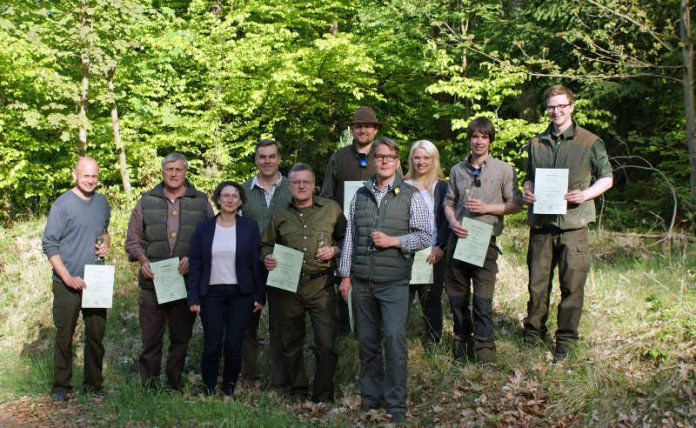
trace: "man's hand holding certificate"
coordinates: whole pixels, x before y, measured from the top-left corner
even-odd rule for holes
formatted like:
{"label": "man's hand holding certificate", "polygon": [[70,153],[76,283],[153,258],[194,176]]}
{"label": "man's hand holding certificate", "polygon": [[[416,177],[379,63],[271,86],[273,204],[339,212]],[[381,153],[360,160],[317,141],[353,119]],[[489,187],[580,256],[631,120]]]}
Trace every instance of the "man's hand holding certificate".
{"label": "man's hand holding certificate", "polygon": [[301,272],[302,264],[304,257],[304,253],[289,247],[275,243],[272,256],[275,261],[275,267],[269,273],[267,280],[267,285],[286,290],[295,293],[297,289]]}
{"label": "man's hand holding certificate", "polygon": [[150,263],[150,267],[154,275],[153,280],[155,288],[158,304],[161,304],[186,298],[187,296],[183,275],[179,271],[179,257],[172,258]]}
{"label": "man's hand holding certificate", "polygon": [[85,265],[84,274],[85,287],[82,291],[82,308],[112,308],[113,292],[115,269],[114,265],[97,265],[90,264]]}
{"label": "man's hand holding certificate", "polygon": [[537,168],[535,171],[534,186],[534,195],[536,199],[533,206],[533,214],[567,214],[567,202],[565,197],[568,187],[568,178],[569,170],[566,168]]}
{"label": "man's hand holding certificate", "polygon": [[471,219],[467,217],[463,217],[461,221],[461,227],[467,230],[468,234],[466,238],[459,238],[457,242],[453,257],[458,260],[477,266],[482,267],[483,266],[490,242],[493,230],[493,226],[490,224]]}

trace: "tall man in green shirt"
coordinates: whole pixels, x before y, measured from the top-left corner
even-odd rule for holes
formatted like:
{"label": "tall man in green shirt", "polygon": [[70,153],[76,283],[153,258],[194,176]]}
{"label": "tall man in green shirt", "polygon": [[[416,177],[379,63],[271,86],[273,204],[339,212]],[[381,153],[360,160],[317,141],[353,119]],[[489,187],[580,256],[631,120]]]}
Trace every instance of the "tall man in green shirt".
{"label": "tall man in green shirt", "polygon": [[[279,172],[279,166],[281,159],[281,145],[273,139],[262,139],[257,143],[255,153],[255,163],[258,169],[257,174],[242,185],[248,198],[242,210],[243,215],[255,219],[262,235],[272,214],[277,210],[285,206],[291,197],[288,187],[287,179]],[[277,296],[274,289],[267,289],[270,347],[270,362],[271,368],[270,379],[271,387],[278,390],[284,390],[288,383],[288,374],[282,358],[282,345],[280,337],[280,324],[273,303]],[[247,379],[256,379],[260,377],[258,334],[261,311],[254,313],[245,333],[242,349],[242,362],[241,375]]]}
{"label": "tall man in green shirt", "polygon": [[277,289],[278,298],[272,303],[280,315],[280,322],[283,327],[282,338],[284,360],[290,376],[290,395],[296,399],[306,399],[309,395],[308,381],[305,371],[303,356],[305,332],[305,314],[309,313],[312,322],[316,363],[316,370],[313,384],[312,399],[316,401],[334,401],[334,378],[337,361],[337,355],[334,346],[336,334],[336,302],[333,286],[332,272],[336,265],[335,259],[339,252],[339,246],[345,234],[346,221],[338,204],[332,200],[314,196],[315,177],[310,166],[299,162],[290,169],[288,176],[292,200],[273,214],[262,236],[262,257],[267,270],[273,270],[278,264],[272,254],[275,243],[286,246],[305,253],[297,293]]}
{"label": "tall man in green shirt", "polygon": [[[524,338],[527,343],[534,343],[545,336],[553,274],[557,265],[559,269],[561,301],[558,307],[557,328],[555,336],[554,361],[567,359],[569,348],[579,337],[578,330],[584,299],[584,287],[590,265],[590,256],[588,242],[588,223],[595,221],[595,206],[592,200],[607,191],[613,184],[612,170],[604,144],[600,138],[575,124],[571,117],[574,110],[573,93],[562,85],[554,85],[545,92],[546,108],[551,123],[545,132],[534,138],[529,144],[527,175],[523,184],[524,190],[523,200],[529,205],[528,222],[530,226],[530,235],[527,260],[529,272],[529,289],[530,297],[527,307],[527,316],[524,321]],[[565,195],[568,205],[566,215],[541,215],[533,213],[535,172],[537,168],[564,168],[569,170],[568,191]]]}

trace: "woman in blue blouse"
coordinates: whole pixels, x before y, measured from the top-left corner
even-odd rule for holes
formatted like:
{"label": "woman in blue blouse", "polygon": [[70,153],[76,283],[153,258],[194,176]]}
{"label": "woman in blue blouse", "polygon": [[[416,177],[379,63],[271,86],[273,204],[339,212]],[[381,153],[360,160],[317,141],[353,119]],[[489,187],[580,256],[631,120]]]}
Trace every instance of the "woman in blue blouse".
{"label": "woman in blue blouse", "polygon": [[235,182],[226,181],[219,184],[212,195],[219,212],[215,217],[199,222],[193,235],[189,258],[189,275],[187,287],[188,303],[192,312],[200,313],[204,334],[204,348],[202,358],[202,376],[206,394],[215,394],[220,356],[224,348],[224,365],[221,389],[222,395],[232,395],[241,367],[241,348],[244,332],[253,312],[260,311],[265,301],[265,289],[259,256],[260,246],[260,235],[257,223],[252,219],[242,217],[237,213],[246,199],[242,186]]}

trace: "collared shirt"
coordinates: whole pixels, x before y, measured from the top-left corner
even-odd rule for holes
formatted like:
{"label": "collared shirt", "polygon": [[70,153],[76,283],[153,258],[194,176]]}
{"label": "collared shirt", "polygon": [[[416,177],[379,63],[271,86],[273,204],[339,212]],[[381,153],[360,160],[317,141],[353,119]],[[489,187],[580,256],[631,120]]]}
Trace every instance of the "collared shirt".
{"label": "collared shirt", "polygon": [[[593,178],[597,179],[607,177],[612,177],[613,173],[604,143],[598,136],[579,126],[574,121],[561,135],[553,135],[554,126],[552,122],[545,131],[534,138],[528,146],[527,174],[524,180],[534,182],[536,168],[568,168],[568,191],[577,190],[584,190],[591,187]],[[588,200],[580,204],[567,204],[567,214],[534,214],[532,204],[528,209],[528,224],[533,227],[554,226],[564,230],[570,230],[585,227],[596,218],[595,200]]]}
{"label": "collared shirt", "polygon": [[489,154],[484,160],[481,165],[479,178],[480,186],[476,186],[469,160],[463,161],[453,166],[450,172],[448,191],[444,201],[444,205],[453,208],[457,219],[461,221],[461,217],[467,217],[493,225],[493,236],[499,236],[503,229],[503,215],[483,214],[472,213],[465,208],[464,204],[469,199],[478,199],[487,204],[500,204],[511,202],[518,204],[522,204],[522,195],[518,187],[515,171],[509,164],[493,157]]}
{"label": "collared shirt", "polygon": [[263,190],[266,203],[266,207],[269,207],[274,194],[277,187],[282,180],[282,175],[278,172],[278,179],[272,184],[268,190],[260,184],[258,179],[259,175],[255,175],[252,180],[250,186],[250,190],[255,187],[259,187],[262,191]]}
{"label": "collared shirt", "polygon": [[304,253],[302,274],[313,274],[328,271],[335,268],[335,258],[328,261],[316,262],[316,253],[320,233],[323,233],[326,239],[325,246],[335,245],[340,248],[345,234],[346,222],[340,207],[335,201],[325,198],[314,196],[312,206],[305,208],[297,208],[292,201],[272,215],[261,239],[261,258],[273,253],[273,248],[276,243],[295,249]]}
{"label": "collared shirt", "polygon": [[[432,237],[432,233],[430,221],[430,213],[426,204],[419,191],[414,191],[411,201],[409,212],[409,225],[410,233],[400,236],[400,249],[405,252],[412,252],[427,247],[431,244]],[[348,216],[348,221],[338,271],[340,277],[349,277],[352,264],[354,250],[356,198],[354,196],[351,201]],[[365,185],[373,194],[377,202],[378,208],[385,194],[391,191],[394,183],[393,181],[379,190],[376,185],[376,181],[373,179]]]}

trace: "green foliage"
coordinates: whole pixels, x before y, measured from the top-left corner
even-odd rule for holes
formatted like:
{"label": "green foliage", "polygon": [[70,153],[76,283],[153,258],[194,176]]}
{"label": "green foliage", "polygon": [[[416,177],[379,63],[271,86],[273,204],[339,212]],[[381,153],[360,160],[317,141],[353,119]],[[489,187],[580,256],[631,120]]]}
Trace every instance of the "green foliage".
{"label": "green foliage", "polygon": [[[137,193],[159,181],[159,157],[174,150],[191,158],[190,180],[207,190],[222,178],[244,180],[253,174],[252,152],[256,140],[273,136],[284,145],[282,170],[299,160],[311,163],[321,181],[326,160],[340,144],[352,112],[360,105],[372,105],[385,124],[381,132],[404,144],[426,137],[439,147],[445,171],[469,153],[462,130],[477,115],[491,118],[498,134],[492,153],[523,170],[526,142],[546,126],[542,93],[552,83],[564,83],[576,92],[575,120],[603,138],[611,155],[640,155],[670,178],[680,199],[680,227],[692,229],[694,212],[686,184],[691,172],[686,151],[681,86],[681,54],[678,35],[679,1],[667,0],[655,2],[626,0],[550,2],[363,0],[313,2],[244,0],[240,2],[195,0],[103,0],[7,1],[0,10],[0,43],[7,48],[0,51],[0,169],[0,200],[7,219],[28,211],[45,211],[50,201],[71,185],[68,171],[76,159],[79,127],[87,129],[87,152],[101,163],[101,180],[116,199],[121,181],[118,153],[125,151],[126,170]],[[645,210],[667,218],[672,204],[661,186],[653,186],[654,173],[633,168],[617,174],[616,189],[609,193],[614,227],[642,227],[631,206],[626,210],[622,202],[647,189]],[[87,115],[78,116],[83,76],[89,76]],[[115,145],[110,112],[117,107],[123,144]],[[113,72],[113,94],[107,89],[109,71]],[[90,65],[87,75],[81,64],[86,58]]]}

